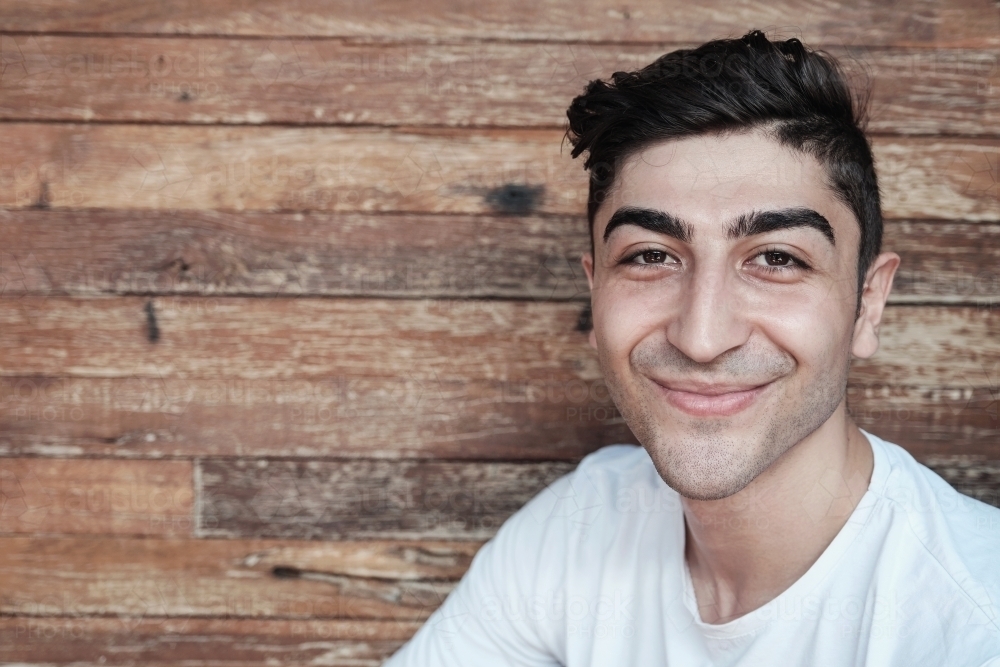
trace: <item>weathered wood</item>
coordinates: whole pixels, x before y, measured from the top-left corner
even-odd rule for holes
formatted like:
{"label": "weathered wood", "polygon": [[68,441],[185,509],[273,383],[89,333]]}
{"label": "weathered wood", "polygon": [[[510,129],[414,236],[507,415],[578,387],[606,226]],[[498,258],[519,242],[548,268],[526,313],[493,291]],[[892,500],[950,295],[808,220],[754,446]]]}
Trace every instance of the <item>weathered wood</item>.
{"label": "weathered wood", "polygon": [[361,40],[437,40],[457,39],[646,42],[698,42],[719,36],[738,36],[751,27],[768,28],[789,36],[801,37],[807,44],[878,44],[975,48],[1000,45],[1000,18],[989,0],[910,0],[890,5],[874,1],[813,3],[805,0],[786,0],[765,4],[746,0],[684,4],[639,0],[625,7],[599,0],[539,2],[524,0],[493,4],[434,1],[418,5],[398,0],[338,5],[335,12],[322,0],[216,2],[209,5],[188,0],[167,0],[150,9],[121,0],[7,0],[0,22],[0,31],[46,32],[306,36],[341,36]]}
{"label": "weathered wood", "polygon": [[[539,213],[580,215],[585,209],[587,180],[580,161],[571,160],[561,132],[550,130],[478,130],[436,129],[229,127],[51,124],[0,123],[0,206],[14,208],[48,207],[69,208],[380,211],[526,214]],[[998,139],[929,139],[878,137],[874,145],[887,218],[1000,220]]]}
{"label": "weathered wood", "polygon": [[446,461],[416,462],[359,460],[331,462],[295,462],[239,459],[202,461],[199,465],[199,509],[197,535],[212,537],[253,537],[315,539],[489,539],[510,516],[553,481],[575,469],[575,464],[563,462],[511,463],[453,462]]}
{"label": "weathered wood", "polygon": [[[935,471],[953,486],[964,494],[1000,508],[1000,460],[966,456],[937,456],[926,459],[922,462]],[[999,524],[993,528],[1000,528]]]}
{"label": "weathered wood", "polygon": [[[574,217],[289,213],[187,211],[177,214],[156,211],[74,210],[0,210],[0,280],[6,281],[1,296],[121,293],[283,296],[376,296],[420,298],[590,299],[579,255],[589,249],[586,217]],[[974,225],[964,247],[981,246],[1000,231],[987,225]],[[970,252],[968,262],[957,266],[969,272],[980,259]]]}
{"label": "weathered wood", "polygon": [[[374,296],[420,298],[498,298],[589,301],[589,289],[578,258],[589,249],[587,222],[582,216],[530,217],[453,215],[290,213],[187,211],[179,214],[109,210],[28,210],[0,210],[0,279],[4,298],[26,295],[170,294],[292,296]],[[883,248],[901,253],[902,261],[890,300],[895,303],[994,303],[1000,299],[1000,224],[888,221]]]}
{"label": "weathered wood", "polygon": [[[85,538],[31,537],[0,537],[0,614],[26,616],[75,615],[114,615],[130,623],[154,617],[199,616],[304,619],[389,619],[407,621],[423,619],[445,598],[468,565],[482,542],[300,542],[252,540]],[[274,569],[301,573],[297,579],[274,575]]]}
{"label": "weathered wood", "polygon": [[54,297],[26,297],[0,301],[0,354],[4,355],[3,375],[49,375],[154,378],[172,376],[190,378],[286,378],[378,377],[409,381],[482,379],[501,381],[553,380],[558,382],[599,379],[596,358],[585,337],[575,330],[581,304],[495,301],[467,301],[265,298],[207,298],[171,297],[150,300],[134,297],[86,298]]}
{"label": "weathered wood", "polygon": [[[201,479],[198,536],[335,539],[490,539],[509,517],[553,481],[577,467],[571,463],[528,463],[402,462],[362,460],[335,462],[296,462],[240,459],[203,461],[199,468]],[[930,464],[961,492],[1000,507],[1000,461],[959,455],[933,458]]]}
{"label": "weathered wood", "polygon": [[340,377],[294,380],[258,379],[105,378],[0,378],[0,455],[151,457],[242,456],[281,456],[307,458],[343,457],[521,459],[577,459],[605,444],[630,441],[632,436],[612,404],[602,381],[528,382],[445,381],[398,378],[354,378]]}
{"label": "weathered wood", "polygon": [[187,536],[193,533],[192,463],[188,461],[133,461],[0,458],[0,533],[89,533]]}
{"label": "weathered wood", "polygon": [[995,100],[1000,78],[996,52],[977,52],[965,50],[887,50],[853,47],[829,50],[844,66],[852,85],[859,89],[871,83],[869,131],[888,134],[980,134],[995,135],[1000,121],[1000,107]]}
{"label": "weathered wood", "polygon": [[369,621],[191,618],[68,617],[0,617],[0,663],[26,665],[70,665],[77,667],[153,666],[158,667],[221,667],[225,666],[294,667],[320,664],[359,667],[377,667],[420,628],[420,621]]}
{"label": "weathered wood", "polygon": [[852,365],[851,378],[855,384],[937,387],[960,387],[964,389],[986,386],[995,389],[1000,365],[1000,339],[995,335],[1000,312],[992,308],[965,308],[907,307],[887,308],[882,320],[879,352],[868,360],[855,360]]}
{"label": "weathered wood", "polygon": [[898,252],[902,260],[894,281],[890,302],[950,303],[975,302],[987,307],[1000,305],[1000,225],[890,221],[885,224],[883,250]]}
{"label": "weathered wood", "polygon": [[[421,381],[348,377],[308,380],[125,378],[121,379],[0,377],[0,456],[198,457],[377,458],[576,461],[605,444],[637,442],[611,401],[602,381],[544,382]],[[927,388],[853,384],[848,387],[848,404],[860,425],[921,457],[948,454],[984,455],[1000,459],[1000,425],[997,421],[997,377],[995,372],[953,388]]]}
{"label": "weathered wood", "polygon": [[[427,44],[353,44],[334,39],[263,41],[258,39],[95,37],[8,35],[0,38],[6,68],[0,79],[5,94],[0,98],[0,118],[11,120],[55,120],[193,123],[270,123],[428,125],[515,127],[564,127],[568,103],[592,79],[609,77],[612,72],[643,67],[668,50],[688,45],[637,45],[527,43]],[[830,48],[858,85],[873,83],[871,131],[893,134],[990,134],[1000,123],[1000,107],[993,96],[1000,80],[995,51],[855,48]]]}
{"label": "weathered wood", "polygon": [[[582,304],[546,302],[272,298],[128,297],[86,298],[25,296],[0,302],[0,353],[6,361],[0,375],[148,378],[263,379],[378,377],[409,381],[588,382],[602,378],[595,353],[577,328]],[[989,307],[888,307],[881,329],[881,349],[872,359],[855,361],[851,377],[855,384],[937,387],[976,387],[989,385],[988,373],[1000,362],[1000,339],[996,335],[1000,312]]]}
{"label": "weathered wood", "polygon": [[995,371],[988,375],[984,372],[979,380],[989,385],[976,387],[970,385],[946,388],[893,387],[885,385],[849,385],[847,391],[848,408],[861,428],[904,447],[919,460],[944,455],[982,456],[1000,460],[1000,424],[997,420],[998,377]]}

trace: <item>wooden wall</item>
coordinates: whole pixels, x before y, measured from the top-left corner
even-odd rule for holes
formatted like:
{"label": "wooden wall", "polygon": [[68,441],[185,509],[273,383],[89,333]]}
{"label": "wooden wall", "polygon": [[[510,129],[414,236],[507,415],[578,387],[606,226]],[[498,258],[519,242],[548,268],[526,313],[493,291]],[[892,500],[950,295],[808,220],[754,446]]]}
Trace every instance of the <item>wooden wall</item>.
{"label": "wooden wall", "polygon": [[968,494],[998,505],[1000,457],[997,404],[1000,375],[1000,104],[1000,8],[991,0],[911,0],[851,3],[637,0],[626,5],[600,0],[368,2],[270,1],[3,0],[0,17],[0,662],[55,665],[377,665],[407,639],[450,591],[479,547],[515,509],[597,447],[634,440],[607,397],[580,321],[588,293],[577,259],[586,246],[585,173],[561,142],[568,102],[588,80],[644,64],[665,51],[758,27],[826,48],[875,84],[873,130],[887,216],[887,246],[904,257],[877,357],[853,368],[850,405],[862,426],[903,445]]}

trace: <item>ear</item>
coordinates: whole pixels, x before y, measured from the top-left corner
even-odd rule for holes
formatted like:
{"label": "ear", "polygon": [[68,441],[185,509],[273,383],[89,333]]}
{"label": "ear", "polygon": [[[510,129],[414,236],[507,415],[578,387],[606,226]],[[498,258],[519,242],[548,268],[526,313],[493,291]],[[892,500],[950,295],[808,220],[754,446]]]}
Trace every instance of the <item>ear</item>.
{"label": "ear", "polygon": [[883,312],[891,289],[894,276],[901,259],[895,252],[885,252],[877,257],[868,271],[861,295],[861,308],[855,324],[852,346],[852,354],[859,358],[870,358],[879,348],[879,329]]}
{"label": "ear", "polygon": [[[593,286],[594,282],[593,277],[593,255],[589,252],[582,255],[581,262],[588,281],[588,286],[591,292],[593,292]],[[597,347],[596,331],[592,324],[589,334],[589,343],[596,351]]]}
{"label": "ear", "polygon": [[581,256],[581,262],[588,282],[588,286],[591,291],[593,290],[593,256],[589,251]]}

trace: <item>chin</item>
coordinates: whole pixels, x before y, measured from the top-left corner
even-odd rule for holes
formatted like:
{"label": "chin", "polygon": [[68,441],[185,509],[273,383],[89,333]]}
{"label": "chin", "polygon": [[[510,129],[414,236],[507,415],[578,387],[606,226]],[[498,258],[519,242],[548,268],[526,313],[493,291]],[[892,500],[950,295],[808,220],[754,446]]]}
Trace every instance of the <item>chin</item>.
{"label": "chin", "polygon": [[690,480],[672,480],[665,482],[681,496],[690,500],[709,501],[721,500],[732,496],[740,492],[753,480],[749,479],[745,480],[719,479],[715,480],[709,480],[704,483]]}
{"label": "chin", "polygon": [[646,446],[657,470],[664,482],[682,496],[694,500],[718,500],[732,496],[746,487],[780,457],[784,450],[772,439],[750,436],[732,437],[719,433],[708,435],[697,435],[688,433],[669,438],[669,442],[660,439],[651,446]]}

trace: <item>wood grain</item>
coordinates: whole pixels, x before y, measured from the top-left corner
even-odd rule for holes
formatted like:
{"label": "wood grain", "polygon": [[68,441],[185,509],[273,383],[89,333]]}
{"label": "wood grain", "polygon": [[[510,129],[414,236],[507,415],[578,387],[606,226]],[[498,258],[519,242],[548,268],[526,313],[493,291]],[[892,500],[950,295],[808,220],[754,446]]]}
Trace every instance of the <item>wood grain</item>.
{"label": "wood grain", "polygon": [[[645,66],[667,51],[695,44],[627,45],[487,42],[474,44],[358,44],[335,39],[287,39],[100,37],[37,35],[0,36],[0,45],[6,66],[1,76],[0,119],[13,120],[188,123],[429,125],[433,126],[564,127],[568,105],[590,80]],[[829,49],[859,88],[871,83],[873,90],[870,131],[891,134],[987,134],[1000,124],[1000,108],[994,97],[1000,78],[996,51],[955,49],[890,49],[854,46]]]}
{"label": "wood grain", "polygon": [[[362,460],[335,462],[294,462],[245,459],[203,462],[199,468],[201,479],[198,536],[242,538],[256,537],[310,539],[490,539],[508,518],[552,482],[576,468],[570,463],[407,462]],[[1000,507],[1000,461],[961,455],[931,458],[929,463],[959,491]]]}
{"label": "wood grain", "polygon": [[982,456],[1000,459],[1000,424],[997,417],[998,400],[1000,396],[997,383],[1000,379],[994,370],[988,377],[984,371],[982,382],[991,384],[977,387],[967,385],[944,388],[895,387],[886,385],[849,385],[847,391],[848,408],[860,427],[903,447],[920,460],[941,456]]}
{"label": "wood grain", "polygon": [[[1,294],[6,298],[24,295],[89,295],[118,293],[286,296],[373,296],[419,298],[496,298],[537,300],[590,299],[579,258],[589,247],[586,217],[293,213],[189,211],[179,212],[95,210],[0,210],[0,277],[6,284]],[[1000,230],[974,224],[963,247],[980,247]],[[954,261],[960,270],[975,270],[982,255],[956,251]]]}
{"label": "wood grain", "polygon": [[[0,301],[0,354],[6,359],[0,375],[146,378],[261,379],[360,377],[403,379],[412,382],[485,380],[503,382],[589,382],[602,378],[595,353],[578,327],[581,307],[579,303],[364,299],[166,297],[151,300],[135,297],[84,298],[28,296]],[[880,332],[881,348],[872,359],[855,361],[850,375],[854,384],[937,387],[988,387],[1000,360],[1000,341],[995,334],[1000,311],[979,307],[894,307],[887,308]]]}
{"label": "wood grain", "polygon": [[[86,538],[0,537],[0,614],[21,616],[84,615],[111,615],[129,623],[155,618],[205,616],[236,618],[333,619],[389,619],[399,621],[423,620],[442,602],[469,565],[481,542],[301,542],[253,540]],[[274,568],[300,572],[298,578],[275,577]]]}
{"label": "wood grain", "polygon": [[1000,301],[1000,225],[986,224],[979,225],[901,221],[885,223],[883,250],[897,252],[901,257],[901,265],[896,274],[890,299],[890,303],[952,303],[975,302],[986,308],[995,307]]}
{"label": "wood grain", "polygon": [[186,536],[193,534],[193,507],[192,464],[188,461],[135,461],[2,458],[0,462],[0,533],[50,534],[55,533],[135,534],[139,535]]}
{"label": "wood grain", "polygon": [[[576,461],[605,444],[637,442],[609,397],[603,382],[455,382],[343,377],[312,380],[137,378],[64,378],[0,377],[0,456],[120,457],[124,458],[277,457],[304,459],[357,458],[405,459],[546,460]],[[848,405],[860,426],[904,447],[918,457],[949,454],[982,455],[1000,459],[1000,425],[997,421],[998,378],[995,372],[956,387],[902,387],[883,384],[849,384]]]}
{"label": "wood grain", "polygon": [[72,665],[76,667],[113,667],[117,666],[190,667],[297,667],[301,665],[349,665],[357,667],[377,667],[420,628],[420,621],[366,621],[205,618],[67,617],[0,617],[0,663],[26,665]]}
{"label": "wood grain", "polygon": [[0,353],[6,357],[2,375],[30,375],[152,378],[171,377],[212,379],[378,377],[409,381],[485,379],[499,381],[592,380],[600,377],[595,357],[584,336],[575,330],[580,304],[486,301],[254,298],[232,297],[215,299],[178,297],[150,300],[134,297],[89,298],[26,297],[4,301],[0,314]]}
{"label": "wood grain", "polygon": [[752,27],[775,30],[787,36],[799,36],[806,44],[878,44],[975,48],[1000,45],[1000,18],[988,0],[911,0],[890,4],[872,1],[812,3],[801,0],[785,0],[764,5],[750,0],[704,2],[692,5],[639,0],[625,7],[599,0],[535,2],[524,0],[494,4],[435,1],[417,5],[399,0],[386,0],[338,5],[335,12],[323,0],[215,2],[208,5],[190,0],[168,0],[151,9],[121,0],[8,0],[0,24],[0,32],[40,32],[308,36],[339,36],[364,41],[399,40],[452,40],[456,39],[641,42],[699,42],[719,36],[739,36]]}
{"label": "wood grain", "polygon": [[[305,296],[309,295],[426,298],[486,298],[589,301],[589,288],[578,258],[589,249],[587,222],[582,216],[505,216],[228,212],[204,211],[32,210],[0,210],[0,295],[5,297],[108,294]],[[1000,300],[1000,225],[991,223],[890,221],[885,226],[884,249],[900,253],[902,260],[889,301],[896,303],[990,304]]]}
{"label": "wood grain", "polygon": [[[535,213],[580,215],[585,209],[587,180],[580,161],[571,160],[561,132],[550,130],[496,130],[340,128],[228,127],[10,123],[0,124],[0,207],[263,210],[297,210],[530,214]],[[982,138],[934,139],[880,137],[873,141],[887,218],[956,219],[971,221],[1000,221],[999,140]]]}
{"label": "wood grain", "polygon": [[506,520],[546,486],[575,468],[574,464],[563,462],[516,463],[371,461],[293,462],[241,459],[204,461],[199,464],[200,500],[197,535],[209,537],[256,537],[310,539],[489,539]]}
{"label": "wood grain", "polygon": [[295,380],[220,378],[215,380],[171,378],[0,378],[0,455],[141,457],[146,458],[215,456],[280,456],[304,458],[341,457],[523,459],[578,459],[601,445],[631,441],[632,435],[608,397],[603,381],[527,381],[517,382],[451,381],[398,378],[353,378],[341,377]]}
{"label": "wood grain", "polygon": [[938,456],[928,458],[923,463],[939,474],[954,487],[964,494],[996,507],[1000,507],[1000,460],[991,460],[984,457],[954,456]]}

